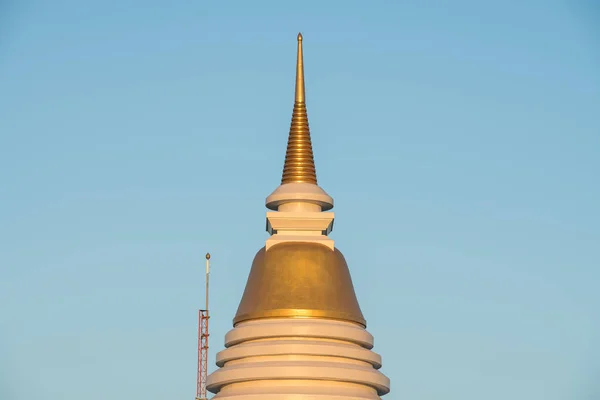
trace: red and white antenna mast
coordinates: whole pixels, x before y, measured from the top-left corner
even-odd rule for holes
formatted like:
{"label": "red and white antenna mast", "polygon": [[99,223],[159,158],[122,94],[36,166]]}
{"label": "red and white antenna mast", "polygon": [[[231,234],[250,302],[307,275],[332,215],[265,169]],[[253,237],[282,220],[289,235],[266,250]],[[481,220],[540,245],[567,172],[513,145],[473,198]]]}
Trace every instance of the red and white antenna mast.
{"label": "red and white antenna mast", "polygon": [[206,306],[204,310],[203,309],[199,310],[198,337],[198,360],[197,383],[197,387],[196,400],[207,400],[207,390],[206,390],[208,371],[209,326],[209,285],[210,263],[210,253],[206,253],[206,258]]}

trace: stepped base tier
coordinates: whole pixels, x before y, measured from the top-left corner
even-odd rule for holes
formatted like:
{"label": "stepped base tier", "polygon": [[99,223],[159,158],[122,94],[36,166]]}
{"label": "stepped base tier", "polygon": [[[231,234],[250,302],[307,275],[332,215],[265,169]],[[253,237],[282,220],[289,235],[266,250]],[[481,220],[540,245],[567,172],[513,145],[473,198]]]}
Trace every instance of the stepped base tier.
{"label": "stepped base tier", "polygon": [[360,325],[348,322],[324,319],[293,318],[289,319],[264,319],[240,323],[226,335],[225,342],[226,349],[217,354],[217,364],[220,368],[208,377],[208,390],[219,393],[212,399],[228,400],[374,400],[389,392],[390,380],[377,370],[381,367],[381,357],[372,351],[373,337]]}

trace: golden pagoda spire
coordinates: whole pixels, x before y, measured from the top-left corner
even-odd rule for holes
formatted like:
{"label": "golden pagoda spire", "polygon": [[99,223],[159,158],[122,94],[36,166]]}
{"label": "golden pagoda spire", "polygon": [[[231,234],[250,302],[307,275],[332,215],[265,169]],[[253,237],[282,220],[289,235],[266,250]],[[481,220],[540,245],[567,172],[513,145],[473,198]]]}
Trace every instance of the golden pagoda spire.
{"label": "golden pagoda spire", "polygon": [[305,102],[305,90],[303,60],[302,36],[299,32],[297,39],[298,43],[297,56],[296,77],[295,100],[284,166],[281,184],[294,183],[306,183],[317,184],[317,180],[307,114]]}

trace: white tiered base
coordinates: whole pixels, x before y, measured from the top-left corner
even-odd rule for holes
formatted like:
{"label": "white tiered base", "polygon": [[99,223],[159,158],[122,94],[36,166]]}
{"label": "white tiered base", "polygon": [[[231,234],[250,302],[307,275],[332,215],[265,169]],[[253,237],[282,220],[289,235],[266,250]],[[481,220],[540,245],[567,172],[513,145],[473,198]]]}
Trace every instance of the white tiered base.
{"label": "white tiered base", "polygon": [[352,323],[321,319],[265,319],[240,323],[225,336],[225,349],[217,354],[217,364],[220,368],[208,377],[208,390],[218,394],[212,399],[219,400],[376,400],[389,391],[389,379],[378,370],[381,366],[381,357],[370,350],[373,346],[373,337],[362,327]]}

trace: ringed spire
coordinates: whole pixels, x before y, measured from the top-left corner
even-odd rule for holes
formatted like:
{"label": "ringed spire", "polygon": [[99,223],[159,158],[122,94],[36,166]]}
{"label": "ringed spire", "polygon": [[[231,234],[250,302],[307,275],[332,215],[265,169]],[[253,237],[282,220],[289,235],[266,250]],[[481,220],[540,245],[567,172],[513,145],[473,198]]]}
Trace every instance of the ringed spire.
{"label": "ringed spire", "polygon": [[303,48],[302,46],[303,38],[301,33],[299,33],[297,39],[296,87],[295,88],[295,99],[291,124],[289,134],[281,184],[294,183],[307,183],[317,185],[317,179],[311,140],[305,100],[305,88],[303,58]]}

